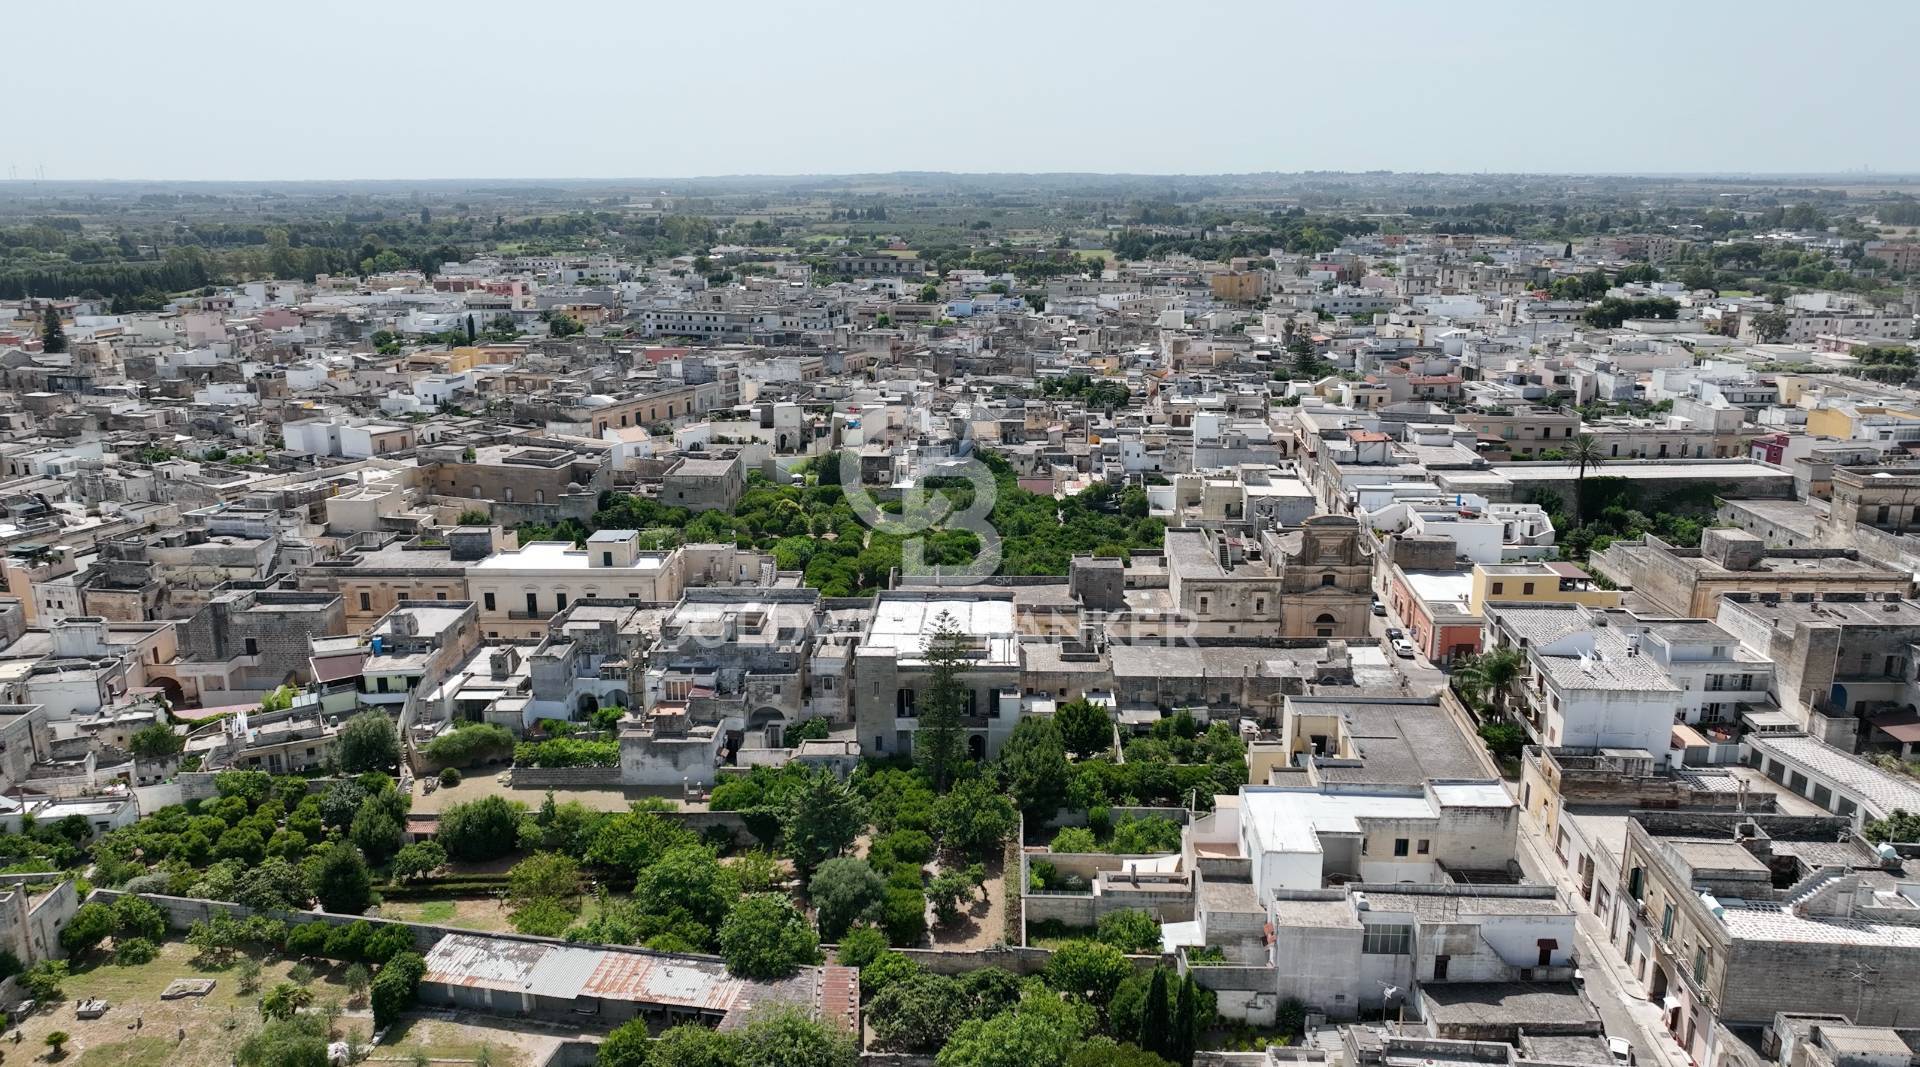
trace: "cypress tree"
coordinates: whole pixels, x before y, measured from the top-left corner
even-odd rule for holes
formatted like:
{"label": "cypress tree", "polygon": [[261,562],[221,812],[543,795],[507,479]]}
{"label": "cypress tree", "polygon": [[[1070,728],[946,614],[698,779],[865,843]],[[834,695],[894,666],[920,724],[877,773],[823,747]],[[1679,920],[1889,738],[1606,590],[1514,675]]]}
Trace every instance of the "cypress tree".
{"label": "cypress tree", "polygon": [[1145,1006],[1141,1018],[1141,1030],[1137,1043],[1143,1049],[1166,1057],[1173,1049],[1174,1044],[1170,1030],[1172,1022],[1166,968],[1157,967],[1153,970]]}
{"label": "cypress tree", "polygon": [[1198,1040],[1196,1010],[1197,990],[1192,977],[1185,978],[1180,987],[1166,1057],[1180,1067],[1191,1067]]}

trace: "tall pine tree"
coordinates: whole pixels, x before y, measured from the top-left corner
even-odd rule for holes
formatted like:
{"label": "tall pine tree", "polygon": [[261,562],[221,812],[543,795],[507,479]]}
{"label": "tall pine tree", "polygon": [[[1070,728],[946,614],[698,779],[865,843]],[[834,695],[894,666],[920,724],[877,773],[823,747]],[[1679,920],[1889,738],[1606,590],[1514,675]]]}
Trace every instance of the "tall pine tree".
{"label": "tall pine tree", "polygon": [[44,309],[42,334],[43,352],[51,354],[63,353],[67,351],[67,340],[59,313],[51,304]]}
{"label": "tall pine tree", "polygon": [[966,637],[951,614],[943,611],[935,620],[933,632],[928,635],[924,656],[930,675],[918,713],[914,748],[915,754],[931,780],[936,792],[944,794],[952,783],[964,754],[963,718],[969,694],[961,674],[966,665]]}

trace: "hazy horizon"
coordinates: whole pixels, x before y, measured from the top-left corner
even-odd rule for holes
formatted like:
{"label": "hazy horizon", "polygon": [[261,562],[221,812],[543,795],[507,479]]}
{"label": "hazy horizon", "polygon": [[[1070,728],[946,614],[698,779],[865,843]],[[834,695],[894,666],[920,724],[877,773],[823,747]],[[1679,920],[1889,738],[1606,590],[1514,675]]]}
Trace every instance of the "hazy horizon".
{"label": "hazy horizon", "polygon": [[[1387,3],[1357,9],[1234,0],[1170,8],[1137,0],[877,10],[845,1],[661,8],[584,0],[532,9],[498,0],[377,5],[359,0],[303,9],[204,0],[179,8],[113,0],[64,48],[21,48],[11,59],[8,99],[39,120],[18,123],[0,151],[9,174],[52,181],[627,181],[888,174],[1080,174],[1159,177],[1395,171],[1403,174],[1890,177],[1920,173],[1903,45],[1920,31],[1920,6],[1881,0],[1851,6],[1844,20],[1781,0],[1677,7],[1634,0],[1601,11],[1506,4],[1463,8]],[[44,15],[14,20],[26,39],[59,31]]]}

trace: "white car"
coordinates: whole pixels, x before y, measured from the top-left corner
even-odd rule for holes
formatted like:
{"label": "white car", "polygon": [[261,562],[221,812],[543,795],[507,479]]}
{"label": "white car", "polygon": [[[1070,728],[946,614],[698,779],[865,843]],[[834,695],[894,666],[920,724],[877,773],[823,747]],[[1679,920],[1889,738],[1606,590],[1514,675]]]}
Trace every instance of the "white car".
{"label": "white car", "polygon": [[1411,643],[1403,638],[1393,640],[1392,647],[1397,657],[1405,659],[1412,659],[1415,655],[1415,650]]}
{"label": "white car", "polygon": [[1633,1045],[1626,1038],[1612,1037],[1608,1042],[1610,1052],[1617,1067],[1633,1067],[1636,1061]]}

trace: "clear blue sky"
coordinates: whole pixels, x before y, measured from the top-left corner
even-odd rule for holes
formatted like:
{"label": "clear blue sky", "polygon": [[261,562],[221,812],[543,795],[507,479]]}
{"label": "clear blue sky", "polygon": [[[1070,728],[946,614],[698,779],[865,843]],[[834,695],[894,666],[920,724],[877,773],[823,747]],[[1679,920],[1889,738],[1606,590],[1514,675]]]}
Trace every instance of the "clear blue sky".
{"label": "clear blue sky", "polygon": [[910,170],[1183,173],[1320,170],[1626,172],[1920,170],[1920,95],[1911,76],[1920,9],[1916,0],[1572,3],[1027,0],[976,4],[629,0],[313,0],[121,0],[65,5],[23,0],[6,20],[12,44],[0,74],[11,122],[0,162],[53,178],[244,179],[681,176]]}

